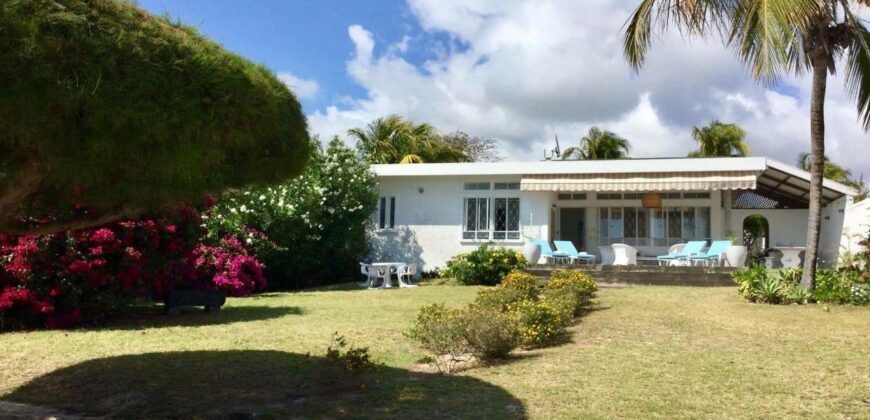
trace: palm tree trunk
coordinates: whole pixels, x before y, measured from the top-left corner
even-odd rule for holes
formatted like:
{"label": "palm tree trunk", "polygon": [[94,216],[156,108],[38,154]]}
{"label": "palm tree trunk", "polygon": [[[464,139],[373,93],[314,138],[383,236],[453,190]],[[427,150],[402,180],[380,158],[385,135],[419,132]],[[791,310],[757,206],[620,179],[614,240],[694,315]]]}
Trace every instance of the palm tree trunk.
{"label": "palm tree trunk", "polygon": [[810,116],[811,136],[811,182],[809,196],[809,204],[806,248],[804,262],[804,268],[801,280],[801,286],[810,292],[814,291],[816,264],[820,232],[821,214],[822,185],[824,169],[825,137],[824,107],[827,78],[827,64],[826,60],[815,59],[813,65],[812,91]]}

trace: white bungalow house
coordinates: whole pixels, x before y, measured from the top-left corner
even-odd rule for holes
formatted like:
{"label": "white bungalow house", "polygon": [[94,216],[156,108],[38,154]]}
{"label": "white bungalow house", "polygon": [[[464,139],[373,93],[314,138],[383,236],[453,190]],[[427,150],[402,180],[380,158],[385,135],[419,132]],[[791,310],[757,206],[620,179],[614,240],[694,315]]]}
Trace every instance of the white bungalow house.
{"label": "white bungalow house", "polygon": [[[742,234],[744,220],[751,215],[761,215],[768,221],[768,231],[764,240],[766,247],[805,246],[810,173],[777,161],[762,157],[730,158],[676,158],[587,161],[403,164],[372,165],[380,184],[380,197],[369,237],[373,259],[417,262],[425,270],[443,267],[452,256],[472,250],[484,243],[491,242],[518,249],[531,239],[570,240],[581,250],[596,254],[599,245],[623,243],[636,247],[642,256],[664,255],[670,245],[696,239],[714,240]],[[846,206],[850,206],[855,190],[826,179],[823,190],[823,216],[819,258],[826,264],[835,263],[839,254]]]}

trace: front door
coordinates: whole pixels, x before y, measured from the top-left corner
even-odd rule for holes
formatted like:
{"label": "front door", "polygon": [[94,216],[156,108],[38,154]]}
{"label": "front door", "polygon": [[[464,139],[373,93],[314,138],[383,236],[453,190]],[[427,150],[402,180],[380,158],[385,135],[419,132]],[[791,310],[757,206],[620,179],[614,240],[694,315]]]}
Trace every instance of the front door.
{"label": "front door", "polygon": [[586,250],[585,219],[585,208],[560,208],[560,220],[559,239],[572,241],[578,250]]}

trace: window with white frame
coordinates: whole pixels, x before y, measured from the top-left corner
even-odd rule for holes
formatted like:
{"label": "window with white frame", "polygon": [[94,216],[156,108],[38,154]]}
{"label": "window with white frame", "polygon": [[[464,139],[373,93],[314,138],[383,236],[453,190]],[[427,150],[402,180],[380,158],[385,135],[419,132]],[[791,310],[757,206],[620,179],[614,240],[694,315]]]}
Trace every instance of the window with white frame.
{"label": "window with white frame", "polygon": [[507,239],[511,240],[520,239],[519,218],[519,198],[494,198],[493,218],[494,222],[493,239],[498,240],[503,240]]}
{"label": "window with white frame", "polygon": [[377,218],[376,220],[378,229],[395,229],[395,221],[396,199],[395,197],[380,197],[378,203],[378,207],[376,212]]}
{"label": "window with white frame", "polygon": [[511,240],[517,240],[521,239],[520,226],[520,199],[515,197],[469,197],[464,199],[463,240],[494,240],[498,241]]}
{"label": "window with white frame", "polygon": [[472,197],[474,198],[464,198],[464,212],[463,235],[463,239],[470,240],[486,240],[490,239],[489,217],[489,198]]}
{"label": "window with white frame", "polygon": [[667,246],[692,240],[710,240],[710,207],[669,207],[650,209],[638,207],[601,207],[599,211],[599,243],[603,245],[615,243],[624,243],[635,246]]}

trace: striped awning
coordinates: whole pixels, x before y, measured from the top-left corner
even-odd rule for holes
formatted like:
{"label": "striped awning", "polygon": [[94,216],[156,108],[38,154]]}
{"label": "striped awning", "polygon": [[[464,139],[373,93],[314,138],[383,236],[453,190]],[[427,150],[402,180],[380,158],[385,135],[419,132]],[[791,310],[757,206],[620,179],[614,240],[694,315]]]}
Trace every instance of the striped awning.
{"label": "striped awning", "polygon": [[692,190],[732,190],[755,189],[758,175],[757,171],[730,171],[728,172],[675,172],[653,173],[619,173],[597,174],[561,174],[549,175],[545,174],[523,175],[520,188],[523,191],[583,191],[594,192],[598,191],[611,192],[679,191]]}

